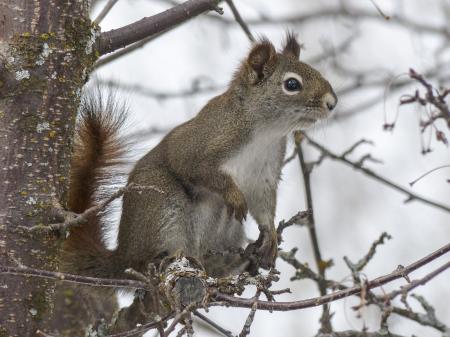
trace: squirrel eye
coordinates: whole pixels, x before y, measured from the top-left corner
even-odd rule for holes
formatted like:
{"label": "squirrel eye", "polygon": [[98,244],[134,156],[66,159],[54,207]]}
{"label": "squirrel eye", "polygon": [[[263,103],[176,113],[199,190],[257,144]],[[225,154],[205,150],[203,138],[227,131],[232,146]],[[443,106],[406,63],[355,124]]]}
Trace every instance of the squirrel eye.
{"label": "squirrel eye", "polygon": [[295,78],[288,78],[284,83],[285,89],[288,91],[298,91],[301,89],[301,85],[299,81]]}
{"label": "squirrel eye", "polygon": [[298,74],[294,72],[286,72],[283,77],[282,85],[282,89],[285,94],[288,95],[295,95],[299,93],[302,90],[303,86],[303,81],[302,77]]}

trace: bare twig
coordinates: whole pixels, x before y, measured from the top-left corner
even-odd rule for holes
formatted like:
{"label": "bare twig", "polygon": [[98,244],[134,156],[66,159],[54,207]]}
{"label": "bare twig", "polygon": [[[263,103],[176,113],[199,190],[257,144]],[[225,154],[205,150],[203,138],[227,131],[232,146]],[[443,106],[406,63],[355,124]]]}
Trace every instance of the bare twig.
{"label": "bare twig", "polygon": [[58,272],[54,272],[26,267],[13,267],[0,265],[0,274],[6,274],[24,276],[30,276],[57,280],[71,283],[84,284],[93,286],[118,288],[141,289],[145,290],[149,289],[148,285],[144,282],[132,280],[101,278],[96,278],[84,276],[70,274]]}
{"label": "bare twig", "polygon": [[432,126],[435,132],[436,139],[448,146],[449,143],[444,133],[436,127],[435,122],[440,119],[444,120],[450,130],[450,108],[446,101],[446,96],[450,93],[450,89],[446,89],[441,92],[432,86],[423,76],[412,69],[410,69],[409,74],[410,78],[415,80],[421,84],[426,90],[425,96],[422,96],[417,89],[413,95],[405,95],[400,101],[400,105],[415,103],[425,107],[433,107],[437,111],[427,112],[425,114],[426,118],[420,122],[422,133],[429,127]]}
{"label": "bare twig", "polygon": [[[425,310],[426,314],[421,313],[417,313],[409,309],[405,309],[397,307],[392,307],[392,313],[393,313],[416,322],[424,326],[428,326],[445,333],[450,333],[450,327],[447,326],[442,322],[437,319],[434,308],[430,305],[427,302],[423,297],[415,294],[410,295],[415,299],[421,304],[423,309]],[[384,299],[381,300],[384,301]]]}
{"label": "bare twig", "polygon": [[99,14],[94,20],[93,23],[97,25],[99,25],[113,7],[118,1],[119,0],[108,0],[107,4],[104,6],[102,10]]}
{"label": "bare twig", "polygon": [[450,168],[450,165],[441,165],[443,166],[439,166],[426,172],[414,180],[409,183],[409,184],[411,187],[423,178],[428,175],[438,170],[445,168]]}
{"label": "bare twig", "polygon": [[285,229],[295,224],[302,225],[307,225],[309,224],[309,220],[312,213],[309,209],[308,211],[303,211],[299,212],[287,221],[281,220],[277,228],[278,242],[279,243],[283,242],[282,241],[282,234]]}
{"label": "bare twig", "polygon": [[54,231],[64,232],[73,227],[79,226],[87,221],[90,217],[106,208],[111,202],[121,197],[125,193],[132,190],[137,190],[141,191],[150,190],[155,191],[159,193],[163,193],[165,192],[156,187],[152,186],[143,186],[132,183],[119,189],[107,198],[101,202],[87,209],[81,214],[77,214],[69,212],[65,212],[71,217],[63,223],[58,223],[46,225],[39,225],[31,227],[30,228],[21,226],[22,229],[30,232],[39,231],[51,232]]}
{"label": "bare twig", "polygon": [[159,320],[155,322],[152,322],[144,324],[134,329],[119,333],[111,335],[103,336],[106,337],[129,337],[138,335],[138,334],[146,332],[150,330],[159,328],[160,327],[162,323],[166,322],[172,318],[174,314],[170,314]]}
{"label": "bare twig", "polygon": [[163,337],[167,337],[173,332],[175,328],[181,321],[185,319],[186,315],[187,315],[195,308],[195,304],[190,304],[182,311],[175,316],[173,320],[169,326],[165,331]]}
{"label": "bare twig", "polygon": [[250,312],[239,335],[239,337],[245,337],[249,335],[251,326],[253,323],[255,316],[257,308],[257,301],[259,298],[261,294],[261,290],[259,288],[256,292],[255,296],[253,298],[253,304],[251,308]]}
{"label": "bare twig", "polygon": [[380,15],[386,20],[390,20],[390,16],[387,16],[375,2],[374,0],[370,0],[373,5],[377,10]]}
{"label": "bare twig", "polygon": [[234,0],[226,0],[227,5],[229,6],[237,23],[241,26],[242,29],[245,33],[250,41],[254,43],[255,39],[250,30],[248,26],[242,18],[233,1]]}
{"label": "bare twig", "polygon": [[[392,313],[414,321],[422,325],[431,327],[443,332],[449,331],[446,325],[438,320],[435,315],[433,308],[428,305],[426,310],[427,314],[425,315],[414,312],[410,309],[405,309],[395,306],[390,306]],[[294,256],[297,249],[295,248],[288,252],[280,252],[279,255],[282,259],[293,266],[296,270],[296,274],[290,279],[293,280],[310,279],[317,280],[320,276],[309,268],[306,264],[300,263]],[[373,295],[371,292],[366,292],[366,296],[370,298],[361,305],[366,305],[375,304],[383,310],[386,303],[386,295],[378,296]],[[343,285],[342,283],[330,280],[325,280],[328,288],[336,290],[336,289],[343,290],[348,289],[348,286]],[[361,298],[361,294],[354,294],[357,296]],[[414,294],[410,296],[416,297],[418,296]],[[354,309],[359,309],[360,305]]]}
{"label": "bare twig", "polygon": [[399,191],[407,196],[407,200],[405,202],[416,200],[431,206],[438,208],[447,212],[450,212],[450,206],[435,202],[420,196],[418,194],[411,192],[397,184],[379,175],[370,169],[364,167],[357,162],[354,162],[346,158],[345,156],[336,154],[313,140],[306,135],[303,136],[308,140],[308,143],[321,152],[325,156],[338,161],[342,162],[351,167],[382,183],[383,184],[388,186],[395,190]]}
{"label": "bare twig", "polygon": [[231,331],[225,329],[210,319],[196,310],[192,313],[197,317],[209,325],[222,334],[227,337],[233,337],[233,335],[231,332]]}
{"label": "bare twig", "polygon": [[401,289],[397,290],[394,291],[389,294],[389,297],[392,301],[396,296],[405,294],[411,291],[417,287],[425,284],[435,277],[449,268],[450,268],[450,261],[449,261],[433,271],[425,276],[417,280],[412,281],[406,285],[401,287]]}
{"label": "bare twig", "polygon": [[296,280],[306,279],[310,279],[318,283],[321,278],[318,274],[311,269],[307,264],[300,263],[295,257],[295,255],[299,248],[292,248],[289,252],[281,251],[279,253],[279,257],[286,262],[293,266],[296,270],[295,276],[291,277],[291,281]]}
{"label": "bare twig", "polygon": [[384,232],[383,232],[378,239],[374,242],[372,244],[367,254],[356,263],[352,263],[346,256],[344,256],[344,260],[345,262],[352,272],[352,274],[358,274],[367,264],[373,257],[376,252],[376,249],[378,245],[384,244],[385,239],[389,240],[392,238],[388,233]]}

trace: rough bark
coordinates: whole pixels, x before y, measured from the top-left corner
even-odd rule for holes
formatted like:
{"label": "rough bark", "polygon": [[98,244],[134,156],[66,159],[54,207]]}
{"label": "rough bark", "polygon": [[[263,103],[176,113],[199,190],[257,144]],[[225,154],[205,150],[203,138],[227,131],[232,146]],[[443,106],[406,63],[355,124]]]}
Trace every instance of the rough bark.
{"label": "rough bark", "polygon": [[[54,222],[58,216],[53,212],[55,200],[64,205],[71,150],[71,143],[80,90],[96,57],[92,50],[95,34],[88,18],[88,0],[77,1],[33,0],[0,0],[0,220],[0,263],[5,265],[19,263],[40,269],[53,270],[57,269],[57,256],[60,240],[56,236],[35,233],[30,234],[19,226],[29,227],[42,223]],[[53,308],[54,282],[40,279],[2,276],[0,280],[0,336],[35,336],[38,329],[45,330],[49,325]]]}

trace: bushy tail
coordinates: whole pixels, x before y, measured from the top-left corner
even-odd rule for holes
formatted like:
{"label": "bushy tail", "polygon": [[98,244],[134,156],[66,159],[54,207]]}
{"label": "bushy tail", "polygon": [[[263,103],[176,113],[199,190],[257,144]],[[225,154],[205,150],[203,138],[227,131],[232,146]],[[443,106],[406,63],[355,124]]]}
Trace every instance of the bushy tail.
{"label": "bushy tail", "polygon": [[[117,168],[125,163],[124,159],[127,146],[125,140],[120,135],[120,131],[126,120],[127,108],[123,105],[117,104],[112,93],[103,99],[100,90],[98,89],[85,95],[82,100],[77,123],[71,167],[68,197],[68,205],[70,210],[76,213],[82,213],[95,204],[105,186],[113,184],[117,177]],[[70,230],[70,234],[64,243],[61,261],[61,270],[65,272],[82,275],[100,277],[114,277],[118,261],[114,261],[114,252],[105,247],[102,231],[102,220],[105,216],[105,210],[88,218],[87,222]]]}

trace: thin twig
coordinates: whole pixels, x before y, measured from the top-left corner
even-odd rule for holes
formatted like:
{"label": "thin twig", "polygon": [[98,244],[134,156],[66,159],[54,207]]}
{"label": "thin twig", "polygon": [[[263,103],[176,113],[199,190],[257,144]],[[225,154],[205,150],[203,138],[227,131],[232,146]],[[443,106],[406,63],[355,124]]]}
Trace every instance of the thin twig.
{"label": "thin twig", "polygon": [[6,274],[22,276],[30,276],[57,280],[71,283],[84,284],[93,286],[118,288],[141,289],[145,290],[149,289],[148,285],[144,282],[132,280],[101,278],[97,278],[71,274],[58,272],[54,272],[43,270],[26,267],[16,267],[0,265],[0,274]]}
{"label": "thin twig", "polygon": [[[310,212],[309,216],[308,229],[311,241],[317,269],[320,277],[317,282],[321,297],[327,294],[327,286],[323,281],[325,278],[325,274],[326,268],[330,266],[330,263],[326,262],[322,258],[315,226],[313,207],[312,193],[310,179],[311,170],[308,166],[305,160],[302,147],[302,136],[300,132],[296,132],[295,137],[295,143],[301,168],[306,198],[307,207]],[[321,319],[320,318],[321,326],[320,332],[326,333],[332,331],[331,318],[329,312],[329,306],[324,303]]]}
{"label": "thin twig", "polygon": [[281,220],[277,228],[278,243],[282,243],[282,234],[285,229],[295,224],[302,225],[300,226],[308,225],[309,223],[310,217],[313,213],[309,210],[305,211],[303,211],[299,212],[288,220],[289,221]]}
{"label": "thin twig", "polygon": [[174,330],[176,326],[179,323],[185,318],[185,316],[191,312],[195,306],[195,304],[190,304],[182,311],[175,316],[173,320],[169,326],[165,331],[163,337],[168,337]]}
{"label": "thin twig", "polygon": [[446,270],[450,268],[450,261],[440,267],[436,269],[432,272],[421,278],[417,280],[414,280],[399,289],[394,291],[389,294],[389,297],[392,301],[396,296],[405,294],[411,291],[417,287],[425,284],[435,277],[437,276]]}
{"label": "thin twig", "polygon": [[450,206],[435,202],[420,196],[418,194],[411,192],[397,184],[379,175],[373,171],[367,168],[360,165],[356,162],[351,161],[344,156],[336,154],[313,140],[304,133],[304,137],[308,140],[308,143],[318,150],[324,155],[334,160],[342,162],[355,169],[362,172],[368,176],[380,182],[385,185],[406,195],[407,199],[405,202],[416,200],[431,206],[438,208],[447,212],[450,212]]}
{"label": "thin twig", "polygon": [[196,310],[193,311],[194,316],[198,317],[200,319],[215,329],[222,334],[227,337],[234,337],[231,331],[225,329],[210,319],[206,316],[202,314]]}
{"label": "thin twig", "polygon": [[346,256],[344,256],[344,260],[347,265],[352,272],[352,274],[356,274],[360,272],[374,256],[376,252],[376,248],[380,245],[384,244],[385,239],[386,240],[390,240],[392,237],[388,234],[389,233],[383,232],[377,240],[373,242],[367,254],[356,263],[352,263]]}
{"label": "thin twig", "polygon": [[415,184],[420,180],[431,173],[444,168],[449,168],[450,166],[450,165],[444,165],[437,167],[426,172],[414,180],[409,183],[409,184],[411,187]]}
{"label": "thin twig", "polygon": [[161,320],[144,324],[134,329],[119,333],[111,335],[107,335],[103,337],[129,337],[138,335],[139,333],[143,333],[153,329],[157,329],[161,324],[162,323],[166,322],[173,317],[173,314],[170,314],[161,319]]}
{"label": "thin twig", "polygon": [[[442,332],[450,331],[445,324],[439,321],[436,317],[433,308],[426,307],[427,314],[425,315],[414,312],[410,309],[405,309],[395,306],[390,306],[392,313],[414,321],[422,325],[431,327]],[[279,252],[279,256],[285,261],[293,266],[296,270],[296,274],[290,279],[293,280],[310,279],[315,280],[319,279],[319,275],[313,271],[305,264],[299,262],[294,256],[297,249],[295,248],[288,252]],[[365,305],[373,304],[378,306],[382,311],[386,302],[386,295],[379,296],[375,296],[370,292],[365,293],[369,298],[369,302],[365,302]],[[325,280],[328,288],[335,290],[343,290],[348,289],[348,287],[339,282],[330,280]],[[361,297],[361,294],[355,294],[355,296]],[[417,295],[412,295],[413,297],[417,297]]]}
{"label": "thin twig", "polygon": [[[410,295],[418,301],[422,306],[426,313],[427,314],[419,313],[415,312],[410,309],[405,309],[397,307],[392,307],[392,313],[396,314],[402,317],[407,318],[420,324],[424,326],[428,326],[445,333],[445,332],[450,333],[450,328],[448,327],[442,322],[437,319],[434,308],[429,305],[424,298],[415,294]],[[384,301],[384,298],[381,300]]]}
{"label": "thin twig", "polygon": [[104,200],[97,204],[85,210],[83,213],[79,214],[68,212],[66,213],[71,215],[70,218],[62,223],[58,223],[46,225],[40,225],[29,227],[20,226],[21,229],[32,232],[37,231],[43,231],[48,232],[57,231],[64,232],[73,227],[79,226],[87,221],[92,216],[103,210],[113,201],[121,197],[125,193],[132,190],[143,191],[149,190],[158,192],[163,194],[165,192],[160,189],[154,186],[147,186],[137,185],[131,182],[130,184],[119,189]]}
{"label": "thin twig", "polygon": [[234,0],[226,0],[227,5],[229,6],[237,23],[238,23],[247,36],[248,38],[251,42],[255,42],[255,39],[250,30],[248,26],[242,18],[233,1]]}
{"label": "thin twig", "polygon": [[249,335],[251,326],[254,320],[257,308],[257,301],[259,298],[261,294],[261,290],[259,288],[256,292],[255,296],[253,298],[253,304],[251,308],[250,312],[239,335],[239,337],[245,337]]}
{"label": "thin twig", "polygon": [[102,10],[99,14],[94,20],[93,23],[97,25],[99,25],[113,7],[118,1],[119,0],[108,0],[107,4],[104,6]]}
{"label": "thin twig", "polygon": [[377,10],[382,17],[386,20],[390,20],[390,16],[389,16],[385,14],[384,13],[381,9],[375,2],[374,0],[370,0],[371,2]]}

